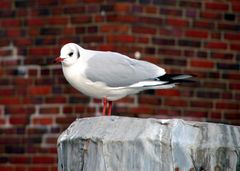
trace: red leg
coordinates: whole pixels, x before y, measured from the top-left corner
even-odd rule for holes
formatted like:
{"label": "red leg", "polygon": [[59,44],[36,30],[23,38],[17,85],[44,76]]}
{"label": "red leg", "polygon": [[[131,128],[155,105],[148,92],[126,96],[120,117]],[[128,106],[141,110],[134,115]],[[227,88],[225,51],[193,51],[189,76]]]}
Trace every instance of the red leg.
{"label": "red leg", "polygon": [[108,101],[109,105],[108,106],[108,116],[110,116],[112,111],[112,101]]}
{"label": "red leg", "polygon": [[106,115],[107,101],[107,99],[105,97],[103,100],[103,109],[102,114],[103,116]]}

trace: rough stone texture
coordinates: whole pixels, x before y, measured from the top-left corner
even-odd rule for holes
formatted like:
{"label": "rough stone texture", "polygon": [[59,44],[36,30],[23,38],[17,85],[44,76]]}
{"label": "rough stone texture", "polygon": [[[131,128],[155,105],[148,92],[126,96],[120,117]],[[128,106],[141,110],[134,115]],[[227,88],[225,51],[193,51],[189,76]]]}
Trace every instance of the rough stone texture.
{"label": "rough stone texture", "polygon": [[58,155],[59,159],[58,168],[59,171],[96,171],[94,170],[103,171],[172,171],[177,170],[182,171],[197,170],[218,171],[216,170],[229,171],[240,171],[240,127],[221,124],[198,122],[193,122],[176,119],[170,120],[148,119],[144,119],[110,116],[112,117],[98,117],[78,119],[71,124],[68,129],[61,134],[58,139]]}

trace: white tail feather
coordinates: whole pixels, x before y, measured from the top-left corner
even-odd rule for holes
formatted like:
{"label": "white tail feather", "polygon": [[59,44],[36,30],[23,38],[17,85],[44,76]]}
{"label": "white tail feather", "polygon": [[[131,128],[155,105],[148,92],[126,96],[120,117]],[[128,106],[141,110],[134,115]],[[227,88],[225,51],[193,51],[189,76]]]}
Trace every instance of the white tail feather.
{"label": "white tail feather", "polygon": [[144,81],[140,82],[133,84],[130,86],[128,87],[135,88],[140,88],[145,87],[148,88],[146,87],[150,88],[148,87],[160,86],[166,83],[167,82],[159,81]]}

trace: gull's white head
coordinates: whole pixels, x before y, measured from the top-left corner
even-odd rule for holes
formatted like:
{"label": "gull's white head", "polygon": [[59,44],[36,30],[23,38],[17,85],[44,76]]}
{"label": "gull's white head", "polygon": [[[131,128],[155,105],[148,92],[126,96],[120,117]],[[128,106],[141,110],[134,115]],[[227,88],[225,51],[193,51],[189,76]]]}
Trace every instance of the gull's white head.
{"label": "gull's white head", "polygon": [[58,57],[54,60],[59,63],[60,62],[62,62],[63,65],[68,66],[69,66],[77,62],[77,61],[80,57],[81,55],[80,51],[82,48],[76,44],[74,43],[67,43],[69,44],[65,44],[61,49],[60,53],[60,57]]}

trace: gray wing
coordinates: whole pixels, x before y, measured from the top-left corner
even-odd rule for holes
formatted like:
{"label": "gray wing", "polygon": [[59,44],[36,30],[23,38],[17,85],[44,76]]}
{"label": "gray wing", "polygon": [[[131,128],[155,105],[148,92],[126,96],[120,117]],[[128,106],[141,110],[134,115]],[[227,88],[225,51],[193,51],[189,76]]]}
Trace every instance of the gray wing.
{"label": "gray wing", "polygon": [[122,87],[131,85],[138,82],[148,80],[152,80],[157,77],[162,75],[165,74],[165,70],[149,62],[132,59],[126,56],[122,55],[118,53],[110,52],[98,52],[87,61],[87,69],[85,70],[85,74],[88,79],[94,82],[102,82],[111,87]]}

